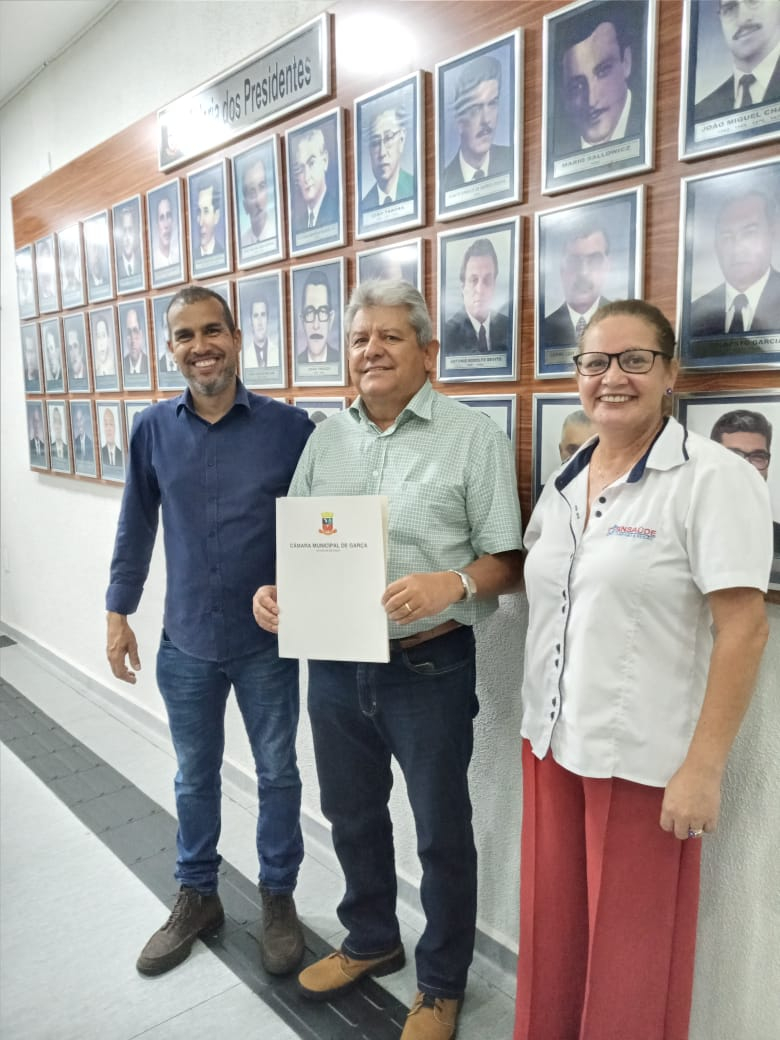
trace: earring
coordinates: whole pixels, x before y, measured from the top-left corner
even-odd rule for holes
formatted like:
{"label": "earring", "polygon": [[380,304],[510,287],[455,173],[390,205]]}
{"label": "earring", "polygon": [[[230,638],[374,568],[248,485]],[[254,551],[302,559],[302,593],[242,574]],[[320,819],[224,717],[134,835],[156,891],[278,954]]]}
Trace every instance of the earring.
{"label": "earring", "polygon": [[673,391],[671,387],[667,387],[665,392],[666,396],[671,396]]}

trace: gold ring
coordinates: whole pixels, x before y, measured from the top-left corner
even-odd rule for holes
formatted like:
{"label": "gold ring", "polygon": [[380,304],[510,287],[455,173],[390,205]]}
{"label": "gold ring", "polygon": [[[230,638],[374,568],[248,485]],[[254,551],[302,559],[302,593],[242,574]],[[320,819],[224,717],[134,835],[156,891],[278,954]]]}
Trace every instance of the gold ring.
{"label": "gold ring", "polygon": [[409,613],[413,613],[413,610],[408,603],[407,601],[404,605]]}

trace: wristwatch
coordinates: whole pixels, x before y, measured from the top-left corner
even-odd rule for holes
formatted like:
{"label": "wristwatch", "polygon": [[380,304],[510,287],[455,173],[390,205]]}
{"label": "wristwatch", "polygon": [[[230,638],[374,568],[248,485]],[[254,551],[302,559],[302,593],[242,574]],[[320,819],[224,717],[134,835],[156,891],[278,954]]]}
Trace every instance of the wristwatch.
{"label": "wristwatch", "polygon": [[459,578],[463,586],[464,594],[462,598],[466,601],[472,600],[477,595],[477,589],[476,582],[467,572],[452,568],[451,567],[450,572],[456,574]]}

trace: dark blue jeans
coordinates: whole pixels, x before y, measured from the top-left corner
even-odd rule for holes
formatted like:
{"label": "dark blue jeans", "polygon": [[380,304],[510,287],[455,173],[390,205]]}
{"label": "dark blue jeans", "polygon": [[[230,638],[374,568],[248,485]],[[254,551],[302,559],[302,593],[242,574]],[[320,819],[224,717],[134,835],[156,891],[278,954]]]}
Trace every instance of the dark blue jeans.
{"label": "dark blue jeans", "polygon": [[217,848],[221,827],[221,767],[224,749],[224,714],[229,689],[233,686],[249,739],[256,770],[259,804],[256,838],[261,883],[271,891],[288,892],[294,889],[304,850],[300,826],[301,784],[296,761],[295,742],[299,712],[299,661],[279,658],[275,648],[228,661],[212,662],[195,658],[178,650],[163,633],[157,657],[157,682],[166,707],[178,765],[175,788],[178,823],[176,880],[205,894],[216,891],[220,858]]}
{"label": "dark blue jeans", "polygon": [[427,922],[415,953],[419,989],[446,998],[462,996],[473,953],[476,912],[476,860],[467,772],[473,748],[473,718],[477,712],[473,630],[461,628],[415,647],[393,653],[389,664],[309,662],[309,705],[323,812],[331,824],[335,849],[346,878],[346,891],[337,913],[348,934],[342,946],[351,956],[367,959],[395,948],[401,939],[395,910],[397,889],[392,828],[388,805],[392,785],[391,756],[395,757],[403,772],[416,826],[417,848],[422,868],[421,899]]}

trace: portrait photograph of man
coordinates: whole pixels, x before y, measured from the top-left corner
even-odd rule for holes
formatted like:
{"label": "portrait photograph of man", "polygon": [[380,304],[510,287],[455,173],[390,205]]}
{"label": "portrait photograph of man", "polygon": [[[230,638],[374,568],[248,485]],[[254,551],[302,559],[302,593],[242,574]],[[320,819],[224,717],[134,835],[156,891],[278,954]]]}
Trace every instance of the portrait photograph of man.
{"label": "portrait photograph of man", "polygon": [[113,277],[111,257],[111,232],[108,211],[104,210],[86,219],[83,223],[83,233],[85,260],[85,274],[87,293],[87,299],[90,304],[106,301],[114,296]]}
{"label": "portrait photograph of man", "polygon": [[145,290],[147,286],[144,247],[143,218],[142,200],[140,195],[136,195],[112,206],[114,247],[114,258],[117,281],[117,294],[121,295]]}
{"label": "portrait photograph of man", "polygon": [[55,472],[72,473],[73,467],[69,441],[66,404],[63,400],[62,402],[52,403],[47,402],[48,422],[50,438],[49,448],[50,460],[50,468]]}
{"label": "portrait photograph of man", "polygon": [[20,332],[24,385],[25,393],[41,393],[43,384],[41,377],[40,347],[39,330],[35,322],[20,326]]}
{"label": "portrait photograph of man", "polygon": [[69,404],[72,435],[72,447],[74,471],[77,475],[97,477],[97,467],[95,447],[95,432],[92,406],[90,400],[71,400]]}
{"label": "portrait photograph of man", "polygon": [[439,235],[439,340],[439,380],[478,380],[513,379],[516,372],[516,339],[519,231],[518,217],[498,223],[475,226]]}
{"label": "portrait photograph of man", "polygon": [[293,399],[294,406],[304,410],[315,425],[319,425],[332,415],[345,409],[345,397],[327,398],[309,398],[297,397]]}
{"label": "portrait photograph of man", "polygon": [[454,398],[469,407],[478,409],[495,423],[506,435],[514,446],[516,438],[516,409],[517,401],[515,395],[481,394],[477,395],[463,395]]}
{"label": "portrait photograph of man", "polygon": [[45,414],[42,402],[26,402],[29,445],[29,460],[31,468],[40,469],[49,469],[49,460],[48,437],[45,422]]}
{"label": "portrait photograph of man", "polygon": [[279,170],[279,139],[274,135],[232,158],[233,207],[239,268],[248,268],[280,259],[283,255],[283,243],[281,225],[281,201]]}
{"label": "portrait photograph of man", "polygon": [[84,306],[85,300],[82,241],[80,224],[76,223],[58,232],[57,239],[61,303],[63,308],[68,308]]}
{"label": "portrait photograph of man", "polygon": [[637,188],[598,197],[593,201],[535,213],[536,312],[535,317],[535,374],[537,378],[570,377],[573,371],[572,359],[578,351],[578,340],[597,308],[612,300],[641,296],[644,247],[644,185]]}
{"label": "portrait photograph of man", "polygon": [[118,359],[115,312],[112,306],[89,311],[90,338],[95,385],[96,391],[115,391],[120,389],[119,364]]}
{"label": "portrait photograph of man", "polygon": [[143,298],[118,304],[118,321],[121,345],[123,384],[125,389],[151,389],[151,380],[148,323],[146,302]]}
{"label": "portrait photograph of man", "polygon": [[251,388],[280,388],[286,386],[286,362],[284,324],[284,310],[282,302],[282,272],[276,271],[265,275],[258,275],[240,279],[236,283],[238,299],[238,317],[242,334],[241,372],[244,384]]}
{"label": "portrait photograph of man", "polygon": [[356,147],[355,152],[355,225],[357,238],[368,238],[397,230],[420,226],[423,222],[425,197],[420,143],[424,138],[422,98],[422,73],[418,73],[355,100],[354,110]]}
{"label": "portrait photograph of man", "polygon": [[66,377],[61,334],[60,321],[55,318],[40,323],[40,333],[44,366],[44,373],[45,391],[49,394],[64,393],[67,389]]}
{"label": "portrait photograph of man", "polygon": [[688,429],[719,443],[728,450],[738,455],[756,470],[761,479],[767,483],[772,507],[773,525],[773,560],[770,577],[770,589],[780,590],[780,460],[774,458],[773,445],[780,434],[780,391],[765,390],[736,393],[693,393],[679,394],[677,400],[677,414],[680,422]]}
{"label": "portrait photograph of man", "polygon": [[657,15],[656,0],[582,0],[543,17],[543,41],[542,190],[547,194],[651,168],[654,109],[655,52]]}
{"label": "portrait photograph of man", "polygon": [[680,157],[685,158],[741,147],[745,144],[780,138],[780,5],[774,0],[687,0],[684,15],[683,54],[680,131]]}
{"label": "portrait photograph of man", "polygon": [[345,373],[341,318],[343,311],[344,261],[340,258],[317,265],[301,265],[291,270],[291,287],[293,322],[294,385],[344,386]]}
{"label": "portrait photograph of man", "polygon": [[590,423],[582,410],[578,393],[534,393],[533,398],[532,425],[532,495],[535,502],[550,477],[565,463],[594,432]]}
{"label": "portrait photograph of man", "polygon": [[119,405],[99,402],[96,404],[98,433],[100,444],[100,465],[101,475],[103,479],[124,483],[125,478],[125,443]]}
{"label": "portrait photograph of man", "polygon": [[65,354],[68,378],[68,386],[69,392],[88,392],[92,390],[91,376],[88,358],[86,324],[83,312],[63,317],[63,334],[65,342]]}
{"label": "portrait photograph of man", "polygon": [[[153,297],[151,301],[157,376],[157,386],[161,389],[185,389],[186,383],[176,363],[173,352],[169,348],[169,330],[167,318],[167,309],[175,294],[171,293]],[[133,429],[128,423],[128,430]]]}
{"label": "portrait photograph of man", "polygon": [[228,188],[227,160],[223,160],[187,175],[187,190],[189,214],[189,230],[190,267],[194,278],[205,278],[217,274],[225,273],[231,269],[231,244],[228,232],[230,225],[230,200]]}
{"label": "portrait photograph of man", "polygon": [[336,109],[317,119],[288,131],[286,137],[288,200],[288,212],[291,256],[297,256],[344,244],[342,110]]}
{"label": "portrait photograph of man", "polygon": [[370,280],[395,280],[400,279],[410,283],[421,292],[423,291],[423,258],[422,239],[418,238],[400,243],[394,246],[385,246],[356,253],[356,277],[357,283]]}
{"label": "portrait photograph of man", "polygon": [[768,368],[780,366],[780,162],[773,160],[714,174],[683,180],[681,238],[680,288],[677,296],[681,304],[680,330],[681,362],[688,367],[715,368]]}
{"label": "portrait photograph of man", "polygon": [[37,282],[38,310],[41,315],[59,311],[59,292],[54,234],[51,234],[40,239],[35,242],[35,266]]}
{"label": "portrait photograph of man", "polygon": [[17,284],[17,300],[19,311],[19,317],[23,320],[35,317],[37,313],[33,251],[33,245],[28,245],[16,250],[15,261]]}
{"label": "portrait photograph of man", "polygon": [[175,178],[147,192],[148,236],[149,252],[151,259],[151,288],[159,288],[180,283],[185,280],[185,268],[183,243],[182,192],[181,180]]}
{"label": "portrait photograph of man", "polygon": [[503,205],[520,199],[523,113],[522,108],[522,30],[518,29],[475,49],[438,64],[435,73],[436,155],[436,214],[438,219],[446,219]]}

